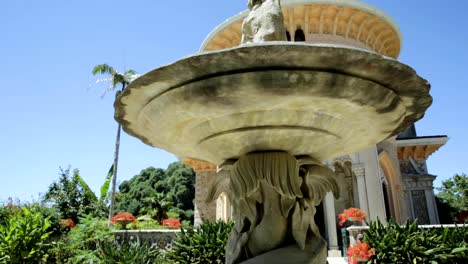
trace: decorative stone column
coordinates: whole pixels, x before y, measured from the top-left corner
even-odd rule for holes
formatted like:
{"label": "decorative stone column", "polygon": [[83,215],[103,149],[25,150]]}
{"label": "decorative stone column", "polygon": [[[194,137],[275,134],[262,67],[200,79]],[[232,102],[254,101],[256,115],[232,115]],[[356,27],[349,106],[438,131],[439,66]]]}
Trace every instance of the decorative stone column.
{"label": "decorative stone column", "polygon": [[326,196],[323,203],[325,214],[326,231],[328,239],[328,245],[329,249],[328,254],[329,257],[341,257],[341,252],[338,245],[338,239],[336,225],[336,221],[337,215],[335,211],[334,201],[335,199],[333,193],[329,192]]}
{"label": "decorative stone column", "polygon": [[[366,210],[362,207],[367,207],[367,210],[370,220],[374,220],[378,218],[383,222],[386,218],[384,198],[379,170],[379,166],[378,153],[375,145],[359,152],[360,163],[364,165],[361,166],[362,170],[359,170],[359,166],[354,165],[356,175],[358,183],[358,187],[360,198],[364,204],[361,204],[361,209]],[[367,193],[367,197],[363,194],[361,192]],[[364,179],[360,178],[364,174]],[[365,186],[364,190],[361,186]]]}
{"label": "decorative stone column", "polygon": [[194,225],[197,226],[201,224],[203,220],[214,221],[216,220],[216,200],[208,203],[206,201],[208,189],[216,177],[216,165],[205,161],[191,159],[187,159],[183,161],[183,162],[192,168],[196,172],[195,191],[195,199],[194,203],[195,207],[194,214]]}
{"label": "decorative stone column", "polygon": [[436,207],[434,195],[432,189],[426,189],[425,192],[426,199],[429,217],[430,223],[433,224],[438,224],[440,223],[437,210]]}
{"label": "decorative stone column", "polygon": [[364,211],[370,215],[367,197],[366,183],[365,176],[365,169],[363,165],[353,165],[353,171],[356,177],[358,192],[358,194],[359,208]]}

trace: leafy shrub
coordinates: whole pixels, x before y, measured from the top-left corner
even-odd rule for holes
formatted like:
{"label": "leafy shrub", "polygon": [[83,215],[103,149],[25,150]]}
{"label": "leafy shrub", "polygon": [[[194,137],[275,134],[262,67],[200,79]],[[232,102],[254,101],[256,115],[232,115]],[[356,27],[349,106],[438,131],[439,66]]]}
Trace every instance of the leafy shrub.
{"label": "leafy shrub", "polygon": [[110,243],[113,241],[113,237],[111,233],[111,229],[107,226],[107,221],[98,218],[94,218],[90,215],[80,219],[80,222],[75,227],[71,229],[68,235],[62,237],[61,239],[54,242],[54,248],[50,251],[50,255],[53,256],[55,263],[68,263],[72,264],[79,263],[88,263],[91,259],[95,263],[99,263],[99,260],[96,256],[99,250],[99,245],[103,243]]}
{"label": "leafy shrub", "polygon": [[48,216],[45,218],[40,212],[34,211],[34,208],[27,207],[16,208],[5,220],[5,224],[0,225],[0,263],[44,263],[47,249],[47,240],[52,232],[50,231],[51,223]]}
{"label": "leafy shrub", "polygon": [[159,254],[159,250],[146,244],[132,243],[124,243],[120,244],[113,242],[104,242],[99,245],[99,249],[96,256],[103,264],[113,264],[117,263],[122,264],[132,264],[136,263],[141,264],[146,264],[161,263],[162,260],[158,260]]}
{"label": "leafy shrub", "polygon": [[83,217],[88,214],[92,214],[96,216],[105,216],[106,207],[103,201],[98,199],[80,175],[78,170],[76,169],[71,173],[69,168],[65,170],[61,169],[59,180],[51,184],[48,189],[44,198],[44,202],[51,203],[56,207],[61,214],[63,219],[72,219],[75,223],[79,223],[79,218]]}
{"label": "leafy shrub", "polygon": [[377,263],[389,263],[400,264],[417,263],[442,264],[446,263],[457,264],[467,263],[468,257],[468,227],[462,226],[455,228],[445,228],[423,229],[418,228],[417,221],[409,222],[402,226],[392,222],[385,226],[379,221],[374,221],[369,224],[370,229],[365,234],[364,239],[370,246],[376,250],[376,254],[372,258]]}
{"label": "leafy shrub", "polygon": [[181,233],[177,235],[177,237],[173,245],[173,249],[167,252],[166,258],[174,263],[184,264],[207,263],[213,264],[216,263],[225,263],[225,249],[229,235],[230,235],[233,225],[232,223],[227,223],[220,221],[213,223],[206,222],[195,229],[193,228],[188,228],[187,230],[181,229]]}

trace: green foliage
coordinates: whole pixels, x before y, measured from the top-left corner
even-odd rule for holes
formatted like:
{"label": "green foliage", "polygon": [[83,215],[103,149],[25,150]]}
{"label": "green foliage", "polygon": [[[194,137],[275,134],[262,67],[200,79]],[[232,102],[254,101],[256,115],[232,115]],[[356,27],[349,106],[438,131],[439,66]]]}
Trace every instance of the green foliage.
{"label": "green foliage", "polygon": [[162,193],[157,193],[156,191],[152,191],[150,195],[150,196],[143,198],[143,201],[145,205],[146,206],[142,208],[141,213],[145,214],[154,219],[160,222],[164,219],[168,218],[168,214],[169,208],[170,210],[172,206],[172,202],[168,200],[164,194]]}
{"label": "green foliage", "polygon": [[52,232],[50,231],[51,223],[49,217],[45,217],[39,212],[28,206],[25,206],[17,210],[7,218],[5,224],[0,226],[0,263],[8,263],[12,264],[17,263],[44,263],[47,249],[47,240]]}
{"label": "green foliage", "polygon": [[105,243],[110,243],[113,241],[113,237],[111,233],[111,229],[107,226],[107,221],[98,219],[90,215],[88,215],[80,219],[80,223],[75,228],[71,229],[67,236],[64,240],[59,242],[57,246],[61,247],[62,258],[63,258],[61,263],[68,263],[72,264],[77,263],[83,263],[92,259],[92,260],[97,261],[98,245]]}
{"label": "green foliage", "polygon": [[114,164],[112,164],[109,170],[104,183],[101,187],[100,189],[101,193],[100,199],[99,200],[104,203],[107,197],[107,196],[109,189],[111,180],[114,174]]}
{"label": "green foliage", "polygon": [[126,211],[138,216],[147,214],[159,221],[167,217],[167,212],[177,213],[182,220],[191,220],[193,216],[193,201],[195,193],[194,187],[195,179],[195,174],[192,169],[180,162],[176,162],[169,165],[166,171],[152,167],[145,169],[128,181],[122,182],[119,188],[120,190],[116,197],[116,211]]}
{"label": "green foliage", "polygon": [[150,219],[146,219],[148,218],[147,216],[143,216],[143,221],[139,220],[142,218],[138,218],[139,222],[138,223],[137,229],[147,229],[145,230],[154,229],[168,229],[164,227],[158,221]]}
{"label": "green foliage", "polygon": [[60,212],[63,219],[71,219],[76,223],[78,222],[80,217],[89,214],[104,215],[105,205],[99,202],[95,194],[91,190],[81,177],[77,169],[73,170],[73,175],[70,175],[70,168],[65,170],[61,169],[59,180],[50,185],[45,197],[45,202],[52,202]]}
{"label": "green foliage", "polygon": [[161,263],[161,261],[158,261],[159,254],[159,250],[146,244],[132,243],[125,243],[119,244],[114,242],[110,243],[108,242],[106,243],[101,243],[96,257],[100,260],[100,263],[107,264],[132,264],[136,263],[141,264],[154,264]]}
{"label": "green foliage", "polygon": [[383,263],[406,264],[410,263],[431,264],[442,264],[446,263],[457,264],[467,263],[468,257],[468,227],[422,229],[418,228],[417,221],[409,222],[402,226],[392,222],[385,226],[379,221],[374,221],[369,224],[370,229],[365,234],[364,240],[373,248],[376,250],[376,255],[372,259],[377,263]]}
{"label": "green foliage", "polygon": [[227,223],[220,221],[213,223],[206,222],[195,229],[189,228],[185,230],[181,228],[181,233],[179,234],[174,242],[173,249],[167,252],[166,258],[174,263],[185,264],[200,264],[209,263],[213,264],[218,263],[225,263],[225,250],[228,238],[231,232],[233,225],[232,223]]}
{"label": "green foliage", "polygon": [[95,66],[92,71],[93,75],[101,74],[102,75],[110,75],[110,80],[109,80],[111,84],[110,89],[114,89],[118,84],[122,84],[124,87],[130,83],[134,78],[136,74],[137,73],[133,70],[128,70],[124,73],[123,74],[117,71],[112,67],[107,64],[101,64]]}
{"label": "green foliage", "polygon": [[441,224],[453,224],[455,219],[458,215],[459,211],[448,204],[447,202],[436,196],[435,199],[439,217],[439,220]]}
{"label": "green foliage", "polygon": [[442,204],[449,206],[453,210],[449,210],[451,214],[452,219],[456,218],[460,212],[468,210],[468,176],[465,174],[458,174],[447,180],[442,182],[442,187],[437,188],[437,196]]}
{"label": "green foliage", "polygon": [[0,205],[0,225],[6,225],[10,216],[17,212],[17,211],[21,209],[21,206],[19,202],[20,201],[16,202],[10,197],[9,196],[8,200]]}

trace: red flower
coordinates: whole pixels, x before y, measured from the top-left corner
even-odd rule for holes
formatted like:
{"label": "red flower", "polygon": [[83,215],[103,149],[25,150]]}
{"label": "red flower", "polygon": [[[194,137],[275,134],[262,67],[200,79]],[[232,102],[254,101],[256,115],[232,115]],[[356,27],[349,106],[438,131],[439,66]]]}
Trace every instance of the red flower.
{"label": "red flower", "polygon": [[76,226],[73,220],[71,219],[61,219],[60,222],[61,227],[65,229],[70,228],[70,229],[75,227]]}
{"label": "red flower", "polygon": [[111,222],[114,223],[114,224],[120,222],[118,221],[123,221],[136,222],[136,219],[134,215],[128,212],[118,212],[113,218],[112,216]]}
{"label": "red flower", "polygon": [[359,260],[360,261],[366,261],[370,259],[375,253],[375,249],[371,249],[371,248],[367,243],[363,242],[354,245],[348,248],[347,254],[349,259],[349,263],[352,264],[357,264]]}
{"label": "red flower", "polygon": [[116,223],[117,223],[123,227],[125,229],[126,227],[129,223],[133,223],[133,225],[136,229],[137,225],[137,221],[134,215],[128,212],[118,212],[113,218],[112,216],[111,222],[115,224]]}
{"label": "red flower", "polygon": [[462,222],[460,223],[468,222],[468,211],[462,211],[458,217],[457,218],[457,222]]}
{"label": "red flower", "polygon": [[343,213],[339,214],[338,217],[340,220],[339,225],[342,226],[347,221],[357,221],[361,222],[365,219],[367,215],[364,212],[357,208],[351,208],[343,210]]}
{"label": "red flower", "polygon": [[180,228],[181,224],[179,220],[175,218],[170,218],[162,220],[162,225],[166,227],[166,226],[170,228],[171,229],[176,229]]}

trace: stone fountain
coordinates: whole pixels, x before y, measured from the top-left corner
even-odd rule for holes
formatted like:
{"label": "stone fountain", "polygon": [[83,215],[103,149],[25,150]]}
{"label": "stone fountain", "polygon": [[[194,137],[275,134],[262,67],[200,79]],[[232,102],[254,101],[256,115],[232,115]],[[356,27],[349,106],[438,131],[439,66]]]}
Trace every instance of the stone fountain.
{"label": "stone fountain", "polygon": [[326,263],[326,244],[314,222],[315,209],[329,191],[339,196],[335,175],[322,161],[365,148],[396,134],[422,117],[432,100],[428,82],[421,78],[409,67],[397,61],[368,51],[336,45],[319,45],[286,42],[286,34],[279,0],[249,0],[250,11],[242,26],[242,45],[233,48],[197,54],[152,71],[138,78],[125,90],[116,103],[116,118],[127,132],[148,144],[176,154],[181,159],[196,159],[218,164],[219,173],[208,197],[214,200],[220,193],[227,193],[232,203],[235,227],[228,242],[226,263]]}

